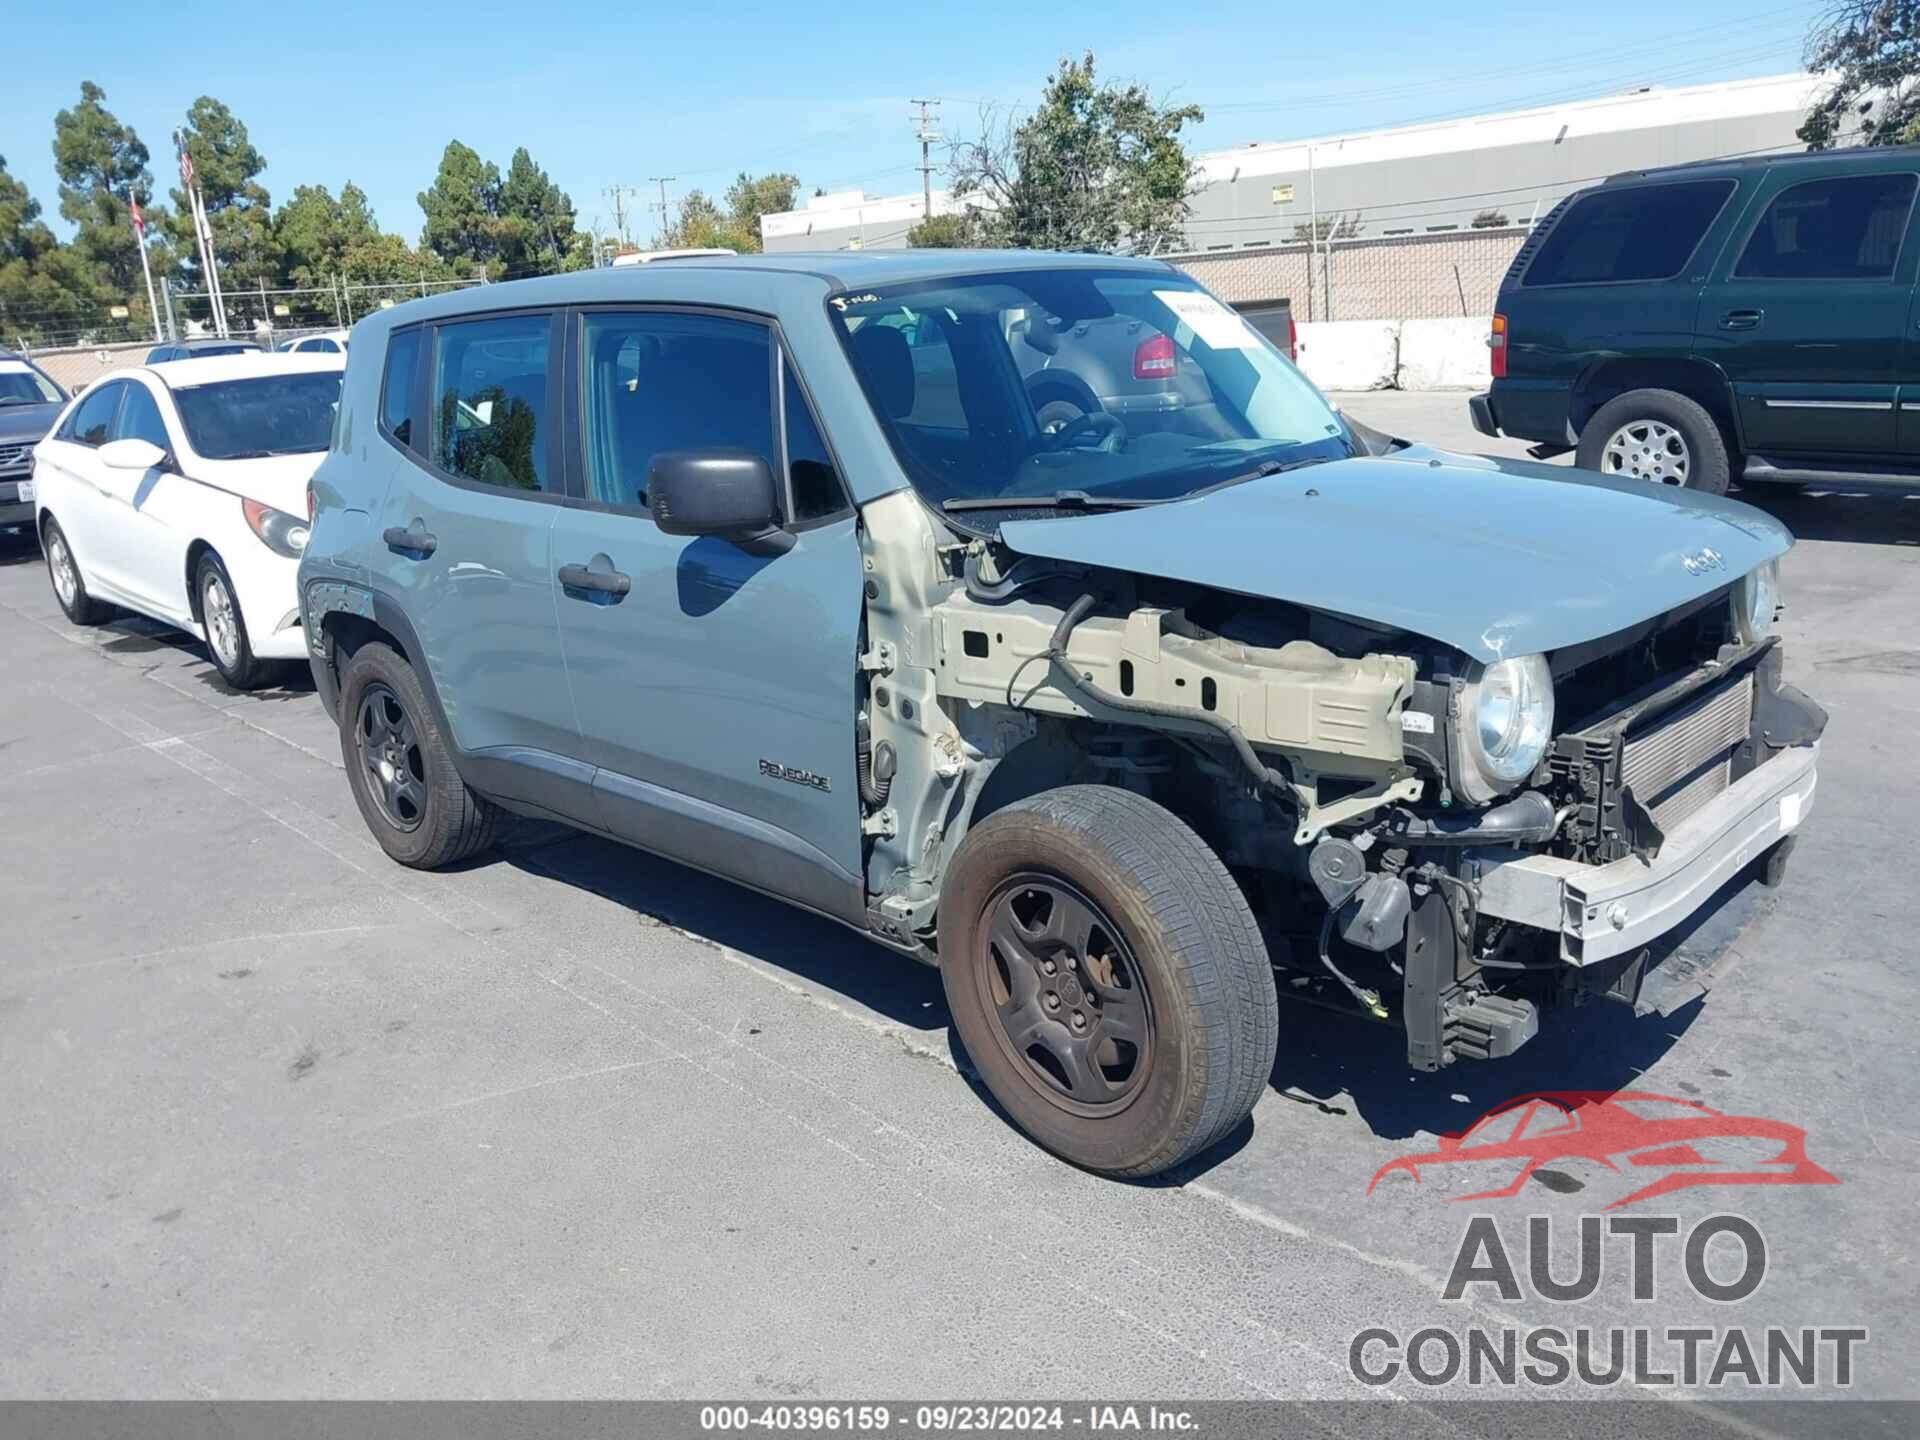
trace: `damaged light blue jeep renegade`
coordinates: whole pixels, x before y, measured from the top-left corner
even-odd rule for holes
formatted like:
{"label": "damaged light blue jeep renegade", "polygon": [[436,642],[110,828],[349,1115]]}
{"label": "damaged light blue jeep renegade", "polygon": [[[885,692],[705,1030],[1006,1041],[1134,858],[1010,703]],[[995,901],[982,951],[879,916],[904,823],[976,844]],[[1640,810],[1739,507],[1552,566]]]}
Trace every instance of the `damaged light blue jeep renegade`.
{"label": "damaged light blue jeep renegade", "polygon": [[[1402,1029],[1414,1068],[1504,1056],[1534,1035],[1542,1007],[1591,994],[1646,1004],[1667,936],[1739,876],[1775,881],[1812,800],[1823,711],[1784,681],[1774,625],[1786,529],[1741,503],[1628,479],[1450,454],[1347,422],[1257,331],[1185,275],[1158,262],[1085,256],[912,252],[700,258],[506,284],[406,303],[356,326],[332,448],[315,476],[300,586],[312,666],[366,824],[398,863],[445,867],[488,846],[502,812],[561,820],[791,901],[941,970],[957,1036],[990,1091],[1033,1140],[1080,1166],[1116,1176],[1150,1176],[1206,1150],[1245,1121],[1276,1059],[1278,986]],[[1074,327],[1120,320],[1142,377],[1178,376],[1178,406],[1108,409],[1071,375]],[[1031,376],[1051,385],[1041,423]]]}

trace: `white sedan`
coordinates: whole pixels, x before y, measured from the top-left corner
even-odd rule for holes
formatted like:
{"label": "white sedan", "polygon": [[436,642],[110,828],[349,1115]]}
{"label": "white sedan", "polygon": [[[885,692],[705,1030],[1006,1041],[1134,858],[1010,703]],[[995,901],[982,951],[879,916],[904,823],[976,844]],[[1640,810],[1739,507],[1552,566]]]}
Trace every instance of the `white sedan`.
{"label": "white sedan", "polygon": [[236,688],[251,689],[266,681],[273,661],[303,659],[306,651],[296,594],[296,570],[309,533],[306,487],[330,442],[345,357],[252,353],[163,363],[106,374],[72,402],[34,453],[36,521],[57,599],[73,624],[99,625],[117,605],[202,636],[222,677]]}
{"label": "white sedan", "polygon": [[344,329],[336,329],[281,342],[276,348],[279,352],[305,354],[318,353],[343,355],[347,352],[350,332]]}

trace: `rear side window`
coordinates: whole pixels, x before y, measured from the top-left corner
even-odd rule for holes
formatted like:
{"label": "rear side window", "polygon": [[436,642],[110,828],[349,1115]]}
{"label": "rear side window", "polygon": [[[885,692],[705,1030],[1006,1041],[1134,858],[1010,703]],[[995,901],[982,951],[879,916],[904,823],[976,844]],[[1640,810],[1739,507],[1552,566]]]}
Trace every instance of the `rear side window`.
{"label": "rear side window", "polygon": [[382,388],[380,427],[402,446],[412,446],[414,428],[411,416],[422,332],[415,329],[400,332],[392,336],[388,344]]}
{"label": "rear side window", "polygon": [[667,450],[725,448],[748,450],[774,464],[774,409],[772,401],[772,342],[767,328],[756,323],[709,315],[662,313],[590,313],[584,318],[586,467],[590,498],[615,506],[645,507],[647,474],[654,454]]}
{"label": "rear side window", "polygon": [[1807,279],[1889,279],[1894,270],[1917,182],[1913,173],[1838,177],[1792,185],[1774,198],[1751,236],[1734,273],[1741,278]]}
{"label": "rear side window", "polygon": [[126,386],[124,381],[100,386],[83,399],[67,423],[65,439],[95,448],[108,442],[116,410]]}
{"label": "rear side window", "polygon": [[1543,243],[1524,280],[1525,287],[1666,279],[1678,275],[1735,188],[1732,180],[1715,180],[1598,191],[1576,200]]}
{"label": "rear side window", "polygon": [[431,459],[441,469],[481,484],[510,490],[545,491],[559,487],[548,482],[547,451],[550,437],[547,399],[551,317],[541,314],[507,316],[442,325],[436,329],[433,362]]}

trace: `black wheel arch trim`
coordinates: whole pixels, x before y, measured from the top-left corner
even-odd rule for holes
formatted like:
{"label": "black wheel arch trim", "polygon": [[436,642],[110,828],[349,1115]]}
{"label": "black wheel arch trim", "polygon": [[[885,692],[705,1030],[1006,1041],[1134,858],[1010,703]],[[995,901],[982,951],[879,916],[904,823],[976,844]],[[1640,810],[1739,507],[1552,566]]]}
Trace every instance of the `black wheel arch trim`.
{"label": "black wheel arch trim", "polygon": [[[1593,357],[1575,378],[1569,392],[1568,430],[1576,439],[1593,413],[1619,395],[1642,389],[1675,389],[1671,384],[1655,379],[1629,386],[1590,406],[1577,430],[1572,418],[1586,400],[1600,373],[1610,366],[1670,367],[1676,371],[1689,371],[1710,379],[1714,399],[1722,401],[1730,433],[1727,437],[1742,455],[1746,449],[1740,409],[1732,383],[1719,363],[1696,353],[1684,356],[1649,357],[1625,352],[1610,352]],[[1678,394],[1687,395],[1685,390],[1675,390]]]}

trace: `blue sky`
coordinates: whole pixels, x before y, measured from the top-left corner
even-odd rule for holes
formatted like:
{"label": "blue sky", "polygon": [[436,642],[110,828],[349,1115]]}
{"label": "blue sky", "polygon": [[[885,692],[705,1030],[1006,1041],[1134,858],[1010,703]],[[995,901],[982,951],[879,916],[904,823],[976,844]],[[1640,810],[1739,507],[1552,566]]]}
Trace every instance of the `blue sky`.
{"label": "blue sky", "polygon": [[[278,204],[298,183],[360,183],[385,227],[417,240],[418,204],[447,140],[458,137],[501,166],[523,144],[572,196],[584,222],[612,223],[605,187],[628,183],[657,198],[648,176],[675,174],[674,197],[697,185],[721,190],[738,170],[792,170],[808,185],[898,194],[919,188],[908,98],[941,95],[948,133],[977,130],[980,104],[1029,105],[1058,57],[1092,47],[1102,72],[1208,108],[1195,140],[1202,148],[1331,133],[1597,95],[1646,83],[1676,85],[1796,70],[1812,3],[1623,0],[1577,8],[1502,0],[1453,7],[1394,0],[1363,7],[1250,4],[981,2],[963,10],[876,3],[546,6],[478,0],[447,7],[341,0],[325,5],[207,0],[170,10],[144,0],[93,0],[86,7],[9,5],[3,27],[10,57],[0,95],[0,152],[60,229],[50,148],[53,115],[91,78],[148,145],[162,196],[173,171],[167,136],[196,96],[211,93],[237,112],[270,165],[262,178]],[[654,217],[641,210],[636,238],[650,232]]]}

